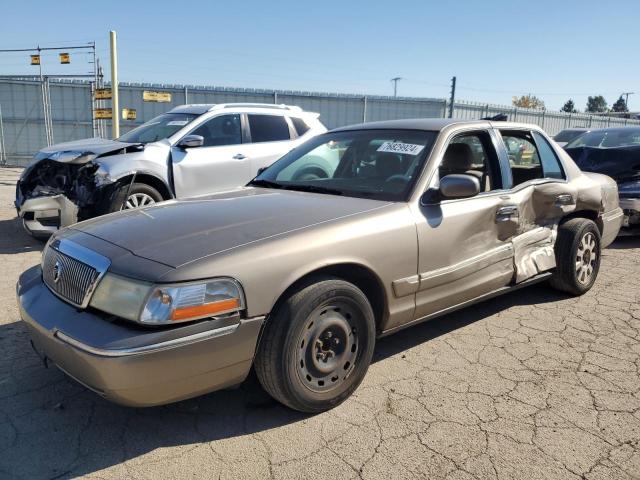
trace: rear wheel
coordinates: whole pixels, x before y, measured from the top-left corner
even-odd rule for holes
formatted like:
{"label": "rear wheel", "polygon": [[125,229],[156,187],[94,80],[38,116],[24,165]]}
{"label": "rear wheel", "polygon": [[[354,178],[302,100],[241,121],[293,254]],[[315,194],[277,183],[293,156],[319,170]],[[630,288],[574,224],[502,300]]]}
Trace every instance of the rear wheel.
{"label": "rear wheel", "polygon": [[595,223],[589,219],[579,218],[573,218],[561,224],[558,229],[558,236],[555,249],[557,266],[556,271],[551,281],[551,285],[555,288],[574,295],[581,295],[587,292],[593,285],[598,275],[601,257],[601,238],[599,230]]}
{"label": "rear wheel", "polygon": [[256,355],[255,367],[259,380],[268,393],[282,403],[294,409],[305,412],[320,412],[335,407],[350,396],[364,378],[372,357],[375,340],[375,326],[374,315],[370,304],[363,292],[355,286],[342,280],[325,278],[305,287],[293,294],[278,306],[269,318]]}

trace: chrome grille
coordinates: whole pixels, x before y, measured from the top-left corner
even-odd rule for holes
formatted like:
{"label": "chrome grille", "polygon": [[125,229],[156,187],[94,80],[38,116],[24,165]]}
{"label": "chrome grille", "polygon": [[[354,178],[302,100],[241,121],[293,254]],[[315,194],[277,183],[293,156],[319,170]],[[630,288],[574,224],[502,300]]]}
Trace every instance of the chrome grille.
{"label": "chrome grille", "polygon": [[46,248],[43,258],[42,264],[43,280],[52,292],[72,304],[79,307],[86,307],[89,301],[90,296],[99,280],[110,264],[109,260],[92,251],[71,242],[62,240],[53,242]]}

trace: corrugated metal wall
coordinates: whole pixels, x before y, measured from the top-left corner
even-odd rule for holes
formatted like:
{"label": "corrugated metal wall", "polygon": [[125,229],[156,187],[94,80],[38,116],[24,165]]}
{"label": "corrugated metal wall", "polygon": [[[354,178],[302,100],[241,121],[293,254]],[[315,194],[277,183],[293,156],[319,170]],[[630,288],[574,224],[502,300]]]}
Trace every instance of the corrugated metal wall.
{"label": "corrugated metal wall", "polygon": [[[322,122],[329,128],[368,121],[407,118],[444,117],[448,112],[447,103],[445,99],[373,96],[214,87],[122,83],[120,87],[120,107],[137,110],[137,119],[133,121],[121,120],[122,133],[177,105],[187,103],[228,103],[239,102],[282,103],[299,106],[306,110],[320,113]],[[46,145],[46,140],[40,81],[34,80],[12,80],[0,79],[0,105],[4,138],[4,156],[9,164],[19,165],[27,162],[36,151]],[[50,97],[54,144],[93,136],[91,92],[88,82],[50,80]],[[565,128],[579,126],[596,128],[630,124],[640,124],[640,121],[549,111],[518,109],[508,106],[457,101],[454,110],[454,118],[473,119],[504,113],[508,115],[509,120],[539,125],[552,135]],[[172,93],[172,101],[168,103],[143,102],[143,90],[166,91]],[[110,121],[105,121],[106,132],[110,132]]]}

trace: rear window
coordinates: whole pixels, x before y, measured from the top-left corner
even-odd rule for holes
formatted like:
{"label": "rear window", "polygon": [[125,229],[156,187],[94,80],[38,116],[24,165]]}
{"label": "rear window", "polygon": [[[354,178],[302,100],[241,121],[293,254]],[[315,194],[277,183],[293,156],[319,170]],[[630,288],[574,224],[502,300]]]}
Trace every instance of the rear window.
{"label": "rear window", "polygon": [[255,115],[249,114],[248,116],[252,143],[269,142],[276,141],[289,140],[290,136],[289,127],[284,116],[270,115]]}
{"label": "rear window", "polygon": [[301,136],[305,134],[310,128],[303,119],[296,117],[290,117],[298,136]]}

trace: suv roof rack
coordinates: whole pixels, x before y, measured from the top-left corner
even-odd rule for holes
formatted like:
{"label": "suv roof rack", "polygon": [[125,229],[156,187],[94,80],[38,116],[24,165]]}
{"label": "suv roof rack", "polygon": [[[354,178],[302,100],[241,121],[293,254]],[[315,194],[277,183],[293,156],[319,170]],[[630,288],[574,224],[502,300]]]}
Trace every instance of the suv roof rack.
{"label": "suv roof rack", "polygon": [[276,109],[286,110],[300,112],[303,110],[300,107],[283,104],[254,103],[227,103],[225,104],[216,104],[211,107],[210,110],[214,110],[230,108],[253,108]]}

